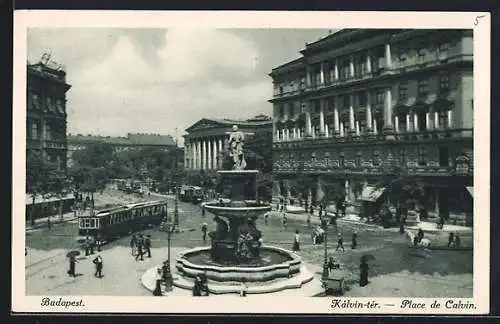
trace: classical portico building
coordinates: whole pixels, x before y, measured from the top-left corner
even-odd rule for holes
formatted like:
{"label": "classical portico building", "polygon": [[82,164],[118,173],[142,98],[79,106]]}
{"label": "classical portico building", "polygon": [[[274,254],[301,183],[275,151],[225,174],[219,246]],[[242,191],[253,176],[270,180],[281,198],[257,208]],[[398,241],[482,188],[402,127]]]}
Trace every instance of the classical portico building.
{"label": "classical portico building", "polygon": [[[387,167],[399,167],[424,182],[427,200],[425,207],[431,218],[440,215],[459,223],[470,223],[472,218],[473,126],[473,39],[471,30],[395,30],[345,29],[309,44],[301,52],[301,57],[271,70],[274,92],[270,101],[273,105],[273,168],[277,181],[277,194],[288,196],[302,194],[292,192],[290,183],[299,173],[312,178],[316,184],[324,180],[340,183],[346,190],[346,200],[353,202],[371,196],[373,201],[374,184],[378,182]],[[315,201],[315,188],[310,188],[309,199]]]}
{"label": "classical portico building", "polygon": [[215,119],[203,118],[185,130],[184,155],[184,167],[188,170],[201,170],[214,171],[222,168],[222,153],[226,148],[227,141],[233,125],[237,125],[240,131],[247,133],[270,133],[272,130],[272,121],[269,116],[260,115],[251,119],[245,120]]}

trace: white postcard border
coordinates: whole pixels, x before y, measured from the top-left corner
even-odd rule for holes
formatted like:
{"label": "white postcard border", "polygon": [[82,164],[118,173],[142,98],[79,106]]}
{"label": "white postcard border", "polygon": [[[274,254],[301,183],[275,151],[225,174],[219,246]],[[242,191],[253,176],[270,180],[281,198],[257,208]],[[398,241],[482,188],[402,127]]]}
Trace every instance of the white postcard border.
{"label": "white postcard border", "polygon": [[[13,163],[12,266],[12,311],[17,312],[45,312],[154,313],[321,313],[452,314],[485,314],[489,312],[490,226],[489,222],[490,188],[490,35],[491,22],[489,13],[474,12],[281,12],[193,11],[189,12],[159,11],[152,12],[146,11],[51,11],[21,10],[14,13]],[[473,29],[474,34],[474,251],[473,298],[454,299],[412,298],[415,303],[427,303],[427,309],[399,309],[402,298],[341,298],[345,300],[365,302],[373,301],[381,305],[394,303],[395,307],[384,306],[374,309],[363,309],[355,308],[331,309],[332,298],[325,298],[271,297],[264,295],[236,298],[224,296],[197,299],[196,307],[192,306],[192,298],[170,297],[160,298],[76,296],[60,296],[63,300],[83,301],[85,307],[41,307],[42,296],[25,296],[24,258],[25,236],[24,207],[25,199],[26,89],[27,27],[83,27],[206,28],[320,28],[330,29],[343,28],[450,28]],[[465,303],[474,303],[475,307],[471,309],[449,309],[444,306],[448,300]],[[441,304],[440,308],[429,307],[435,301]],[[50,296],[54,301],[60,297]]]}

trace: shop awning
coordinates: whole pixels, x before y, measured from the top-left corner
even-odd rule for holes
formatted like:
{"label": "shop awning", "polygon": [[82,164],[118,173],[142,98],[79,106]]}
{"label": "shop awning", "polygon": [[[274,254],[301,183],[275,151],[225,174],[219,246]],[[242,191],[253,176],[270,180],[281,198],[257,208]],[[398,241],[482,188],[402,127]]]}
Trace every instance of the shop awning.
{"label": "shop awning", "polygon": [[472,197],[474,197],[474,191],[472,186],[468,187],[466,187],[467,191],[469,192]]}
{"label": "shop awning", "polygon": [[371,202],[373,202],[377,201],[384,192],[386,188],[379,188],[370,186],[366,186],[363,190],[359,200]]}

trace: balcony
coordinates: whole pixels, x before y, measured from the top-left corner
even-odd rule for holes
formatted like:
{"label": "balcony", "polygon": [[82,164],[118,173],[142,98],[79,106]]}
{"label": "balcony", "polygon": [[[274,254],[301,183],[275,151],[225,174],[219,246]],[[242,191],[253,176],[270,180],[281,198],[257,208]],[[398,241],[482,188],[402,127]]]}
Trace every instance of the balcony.
{"label": "balcony", "polygon": [[42,145],[44,149],[55,149],[62,150],[67,149],[67,142],[63,140],[44,140]]}
{"label": "balcony", "polygon": [[[371,161],[367,162],[362,162],[361,165],[357,165],[354,161],[344,161],[342,166],[340,165],[338,160],[322,159],[315,158],[317,159],[306,161],[301,161],[293,160],[289,161],[279,160],[273,164],[273,172],[280,174],[285,174],[301,172],[308,174],[323,174],[344,176],[347,175],[372,176],[379,176],[384,173],[383,168],[379,165],[373,165]],[[419,166],[415,162],[414,165],[406,167],[406,171],[409,175],[416,176],[435,176],[439,177],[444,176],[451,176],[455,174],[454,166],[437,166],[433,165]],[[471,171],[469,175],[473,175]]]}
{"label": "balcony", "polygon": [[401,74],[426,69],[430,69],[447,64],[462,62],[473,62],[473,55],[459,54],[457,55],[443,55],[417,60],[413,63],[393,63],[392,68],[382,67],[373,67],[371,72],[339,79],[330,81],[326,80],[323,84],[317,83],[307,87],[303,86],[293,91],[274,92],[273,99],[289,97],[306,92],[311,92],[338,86],[348,86],[357,83],[389,76]]}

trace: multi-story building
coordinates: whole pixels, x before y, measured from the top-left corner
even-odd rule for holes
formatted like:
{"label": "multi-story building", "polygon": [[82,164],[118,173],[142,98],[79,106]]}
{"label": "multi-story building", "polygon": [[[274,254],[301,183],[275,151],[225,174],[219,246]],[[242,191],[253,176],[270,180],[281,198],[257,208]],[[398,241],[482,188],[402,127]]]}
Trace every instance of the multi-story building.
{"label": "multi-story building", "polygon": [[[270,74],[274,84],[273,107],[273,168],[280,194],[289,195],[292,181],[299,173],[314,179],[311,183],[326,181],[337,182],[346,188],[346,200],[355,201],[375,191],[375,187],[388,168],[398,167],[424,183],[426,200],[424,206],[431,218],[441,215],[459,223],[470,222],[472,218],[473,132],[473,30],[405,30],[345,29],[309,44],[301,52],[300,58],[273,69]],[[315,188],[311,188],[309,195],[314,202]]]}
{"label": "multi-story building", "polygon": [[49,161],[57,164],[60,169],[66,169],[67,140],[66,135],[67,116],[66,109],[66,93],[71,87],[66,81],[66,73],[64,67],[53,62],[48,55],[44,55],[41,61],[35,64],[27,64],[27,118],[26,122],[27,140],[27,153],[38,151],[45,161]]}
{"label": "multi-story building", "polygon": [[[203,118],[185,130],[184,156],[184,167],[188,170],[201,170],[214,171],[222,168],[222,161],[221,154],[225,148],[233,125],[237,125],[241,132],[263,135],[269,134],[269,143],[260,143],[266,145],[270,148],[271,144],[272,121],[269,116],[260,115],[251,119],[245,120],[213,119]],[[252,143],[250,138],[245,143],[246,148],[252,149]]]}
{"label": "multi-story building", "polygon": [[127,151],[148,148],[159,148],[167,151],[176,147],[176,144],[171,135],[149,134],[128,133],[126,137],[97,136],[91,135],[73,135],[69,134],[67,138],[68,144],[68,165],[72,166],[72,156],[75,151],[85,149],[89,144],[104,143],[109,144],[113,147],[115,152]]}

